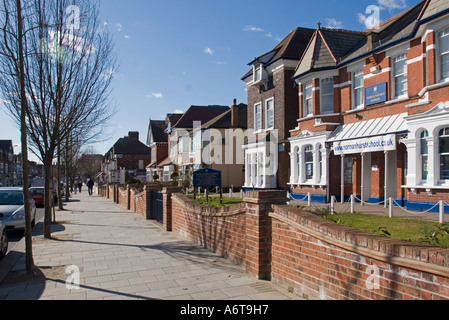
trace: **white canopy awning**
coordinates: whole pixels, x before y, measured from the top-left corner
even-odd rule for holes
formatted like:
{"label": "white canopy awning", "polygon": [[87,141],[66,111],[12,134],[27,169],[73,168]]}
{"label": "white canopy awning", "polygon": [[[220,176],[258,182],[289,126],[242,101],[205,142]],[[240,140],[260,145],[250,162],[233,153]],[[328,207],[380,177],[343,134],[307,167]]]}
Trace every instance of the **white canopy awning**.
{"label": "white canopy awning", "polygon": [[396,150],[396,135],[403,134],[408,132],[407,124],[404,118],[409,114],[404,113],[363,121],[357,122],[340,126],[333,132],[327,141],[327,143],[333,144],[334,153],[337,155],[362,153],[367,152]]}

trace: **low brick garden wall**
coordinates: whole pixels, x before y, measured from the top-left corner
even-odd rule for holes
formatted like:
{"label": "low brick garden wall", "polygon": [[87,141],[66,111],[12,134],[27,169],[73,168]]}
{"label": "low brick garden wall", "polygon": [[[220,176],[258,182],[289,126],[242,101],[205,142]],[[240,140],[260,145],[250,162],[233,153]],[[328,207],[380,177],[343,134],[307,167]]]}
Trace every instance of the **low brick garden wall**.
{"label": "low brick garden wall", "polygon": [[[312,214],[287,205],[286,191],[256,191],[248,192],[242,204],[220,209],[201,206],[180,193],[180,188],[165,188],[163,192],[164,228],[246,267],[247,271],[258,278],[269,280],[302,298],[311,299],[352,300],[430,300],[449,299],[449,250],[405,242],[371,234],[366,232],[335,224]],[[126,193],[124,188],[120,193],[124,196],[129,193],[130,208],[137,212],[149,212],[150,190],[139,193],[131,190]],[[124,207],[128,202],[122,198],[120,202]],[[147,214],[147,218],[154,218]]]}

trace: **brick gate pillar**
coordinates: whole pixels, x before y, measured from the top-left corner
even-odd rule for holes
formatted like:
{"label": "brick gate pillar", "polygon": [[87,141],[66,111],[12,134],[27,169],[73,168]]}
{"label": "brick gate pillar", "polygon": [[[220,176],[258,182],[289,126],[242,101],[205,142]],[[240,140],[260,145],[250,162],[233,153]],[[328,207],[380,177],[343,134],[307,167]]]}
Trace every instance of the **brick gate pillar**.
{"label": "brick gate pillar", "polygon": [[172,230],[172,202],[171,198],[173,193],[181,193],[183,188],[179,187],[165,187],[167,188],[163,188],[162,192],[163,196],[163,225],[165,230],[171,232]]}
{"label": "brick gate pillar", "polygon": [[271,190],[265,191],[248,191],[244,200],[247,208],[246,219],[246,256],[245,263],[247,271],[255,276],[259,279],[270,279],[271,271],[271,220],[268,215],[270,213],[272,204],[281,204],[285,205],[288,201],[287,196],[287,191]]}
{"label": "brick gate pillar", "polygon": [[144,189],[145,194],[146,204],[146,219],[149,220],[156,220],[157,208],[157,193],[159,190],[159,186],[156,184],[145,185],[145,191]]}

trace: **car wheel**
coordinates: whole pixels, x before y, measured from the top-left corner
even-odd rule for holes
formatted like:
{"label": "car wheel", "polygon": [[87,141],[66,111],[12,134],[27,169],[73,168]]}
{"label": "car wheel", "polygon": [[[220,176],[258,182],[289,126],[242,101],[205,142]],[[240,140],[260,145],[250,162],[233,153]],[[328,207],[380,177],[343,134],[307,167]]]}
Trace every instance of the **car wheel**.
{"label": "car wheel", "polygon": [[3,232],[0,238],[0,260],[2,260],[5,256],[7,252],[8,248],[8,237],[5,230]]}

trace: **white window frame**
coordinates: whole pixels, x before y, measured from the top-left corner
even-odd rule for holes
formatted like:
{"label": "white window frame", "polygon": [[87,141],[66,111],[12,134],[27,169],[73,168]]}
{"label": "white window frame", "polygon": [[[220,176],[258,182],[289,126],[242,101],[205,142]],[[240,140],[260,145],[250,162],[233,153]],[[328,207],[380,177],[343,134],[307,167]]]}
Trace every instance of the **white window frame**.
{"label": "white window frame", "polygon": [[[393,72],[392,73],[392,86],[391,84],[394,99],[396,99],[408,97],[408,71],[407,58],[407,54],[408,53],[404,52],[394,56],[392,59]],[[406,92],[398,94],[396,78],[405,76],[407,80]],[[405,73],[403,73],[397,74],[397,72],[396,63],[400,61],[404,61],[405,63]]]}
{"label": "white window frame", "polygon": [[[364,109],[365,107],[365,97],[364,76],[364,70],[365,69],[361,68],[357,70],[355,70],[352,74],[352,98],[353,96],[352,110]],[[357,92],[359,90],[361,90],[362,94],[362,99],[361,104],[357,104],[356,102]],[[361,77],[362,85],[360,86],[356,86],[356,77]]]}
{"label": "white window frame", "polygon": [[[303,153],[304,173],[305,182],[306,181],[313,181],[315,175],[314,150],[313,145],[309,144],[304,146]],[[308,166],[309,165],[311,165],[312,175],[310,176],[307,174]],[[312,158],[312,160],[311,161],[307,161],[307,155],[310,154]]]}
{"label": "white window frame", "polygon": [[438,45],[437,58],[438,80],[442,82],[446,82],[449,81],[449,71],[448,69],[448,73],[445,77],[443,74],[443,56],[447,57],[448,60],[449,58],[449,44],[448,47],[448,51],[442,52],[442,41],[443,35],[441,34],[445,33],[444,37],[446,38],[445,40],[449,42],[449,25],[441,30],[437,33],[437,39]]}
{"label": "white window frame", "polygon": [[[275,109],[274,98],[270,98],[265,101],[265,120],[266,128],[267,130],[271,130],[275,128]],[[268,106],[270,102],[272,105],[272,116],[273,118],[272,123],[273,121],[272,126],[269,126],[270,120],[269,114],[269,110]]]}
{"label": "white window frame", "polygon": [[[263,128],[262,108],[262,103],[259,102],[259,103],[254,104],[254,130],[257,132],[261,131]],[[258,125],[258,112],[256,111],[260,110],[260,125]]]}
{"label": "white window frame", "polygon": [[[424,178],[424,158],[426,158],[427,167],[429,163],[429,148],[427,139],[429,136],[429,132],[425,129],[420,132],[418,137],[419,139],[419,176],[422,183],[426,183],[427,181],[428,176],[429,172],[427,168],[427,174]],[[423,140],[425,140],[427,144],[427,153],[423,153]]]}
{"label": "white window frame", "polygon": [[263,74],[262,65],[260,64],[254,66],[254,80],[253,78],[254,83],[256,83],[262,80],[263,76]]}
{"label": "white window frame", "polygon": [[[335,109],[334,102],[334,81],[333,77],[328,77],[320,79],[320,98],[321,96],[320,103],[320,114],[330,114],[334,113],[334,107]],[[325,111],[323,110],[324,104],[323,102],[325,97],[329,96],[333,97],[332,98],[332,105],[331,110],[327,110]],[[324,87],[324,85],[330,85],[331,83],[331,92],[325,92]]]}
{"label": "white window frame", "polygon": [[[306,83],[305,82],[303,92],[304,90],[303,109],[303,115],[304,119],[306,117],[313,116],[313,83],[314,82],[310,81]],[[308,101],[309,103],[309,101],[311,102],[311,107],[309,111]],[[310,91],[310,97],[307,95],[309,89]]]}
{"label": "white window frame", "polygon": [[443,178],[441,174],[442,163],[441,158],[443,156],[449,156],[449,152],[445,153],[441,153],[441,146],[440,148],[441,139],[442,135],[441,137],[440,132],[443,130],[447,131],[445,132],[447,133],[443,136],[445,137],[449,137],[449,127],[444,127],[439,130],[438,131],[438,147],[436,150],[436,151],[438,155],[438,163],[439,165],[437,171],[439,176],[439,180],[444,183],[448,181],[449,181],[449,177],[448,179]]}

